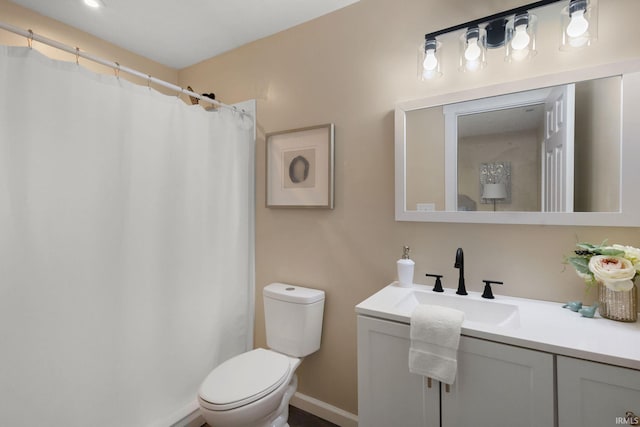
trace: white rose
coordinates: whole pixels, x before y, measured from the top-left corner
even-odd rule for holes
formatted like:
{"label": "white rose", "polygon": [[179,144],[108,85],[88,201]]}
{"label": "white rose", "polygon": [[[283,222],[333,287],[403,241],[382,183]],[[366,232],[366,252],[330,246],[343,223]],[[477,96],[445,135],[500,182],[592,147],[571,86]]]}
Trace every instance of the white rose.
{"label": "white rose", "polygon": [[576,270],[577,275],[582,279],[586,281],[592,281],[593,279],[593,277],[591,275],[582,273]]}
{"label": "white rose", "polygon": [[590,259],[589,268],[597,280],[601,281],[610,289],[614,291],[627,291],[633,288],[633,279],[636,273],[636,269],[633,264],[629,260],[622,257],[614,256],[594,256]]}
{"label": "white rose", "polygon": [[630,246],[625,246],[616,244],[611,247],[618,250],[624,251],[625,253],[624,257],[632,262],[636,270],[636,271],[640,273],[640,249]]}

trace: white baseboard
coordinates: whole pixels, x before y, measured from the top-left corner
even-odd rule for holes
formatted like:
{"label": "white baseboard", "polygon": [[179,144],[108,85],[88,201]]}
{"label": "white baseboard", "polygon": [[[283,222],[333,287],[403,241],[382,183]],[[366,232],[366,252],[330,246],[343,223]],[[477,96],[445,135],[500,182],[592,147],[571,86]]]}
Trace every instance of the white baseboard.
{"label": "white baseboard", "polygon": [[317,416],[338,425],[342,427],[358,427],[358,418],[356,415],[334,406],[309,396],[296,392],[289,403],[295,407]]}
{"label": "white baseboard", "polygon": [[175,423],[170,426],[172,427],[200,427],[205,424],[205,420],[200,413],[199,409],[197,409],[186,416]]}
{"label": "white baseboard", "polygon": [[[342,427],[358,427],[358,420],[357,416],[344,410],[309,396],[296,392],[289,403],[295,407],[317,416]],[[201,427],[205,422],[198,409],[196,409],[177,422],[171,425],[171,427]]]}

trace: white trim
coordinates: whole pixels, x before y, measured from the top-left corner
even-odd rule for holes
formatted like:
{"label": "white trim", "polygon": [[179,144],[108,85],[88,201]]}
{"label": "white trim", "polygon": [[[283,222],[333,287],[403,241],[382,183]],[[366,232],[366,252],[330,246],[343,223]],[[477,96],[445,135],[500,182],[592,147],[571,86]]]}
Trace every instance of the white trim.
{"label": "white trim", "polygon": [[199,408],[199,404],[197,400],[193,400],[193,401],[170,414],[160,419],[154,421],[149,427],[200,427],[205,423],[204,419],[200,416]]}
{"label": "white trim", "polygon": [[356,415],[317,399],[298,392],[296,392],[290,402],[291,405],[342,427],[358,427],[358,418]]}
{"label": "white trim", "polygon": [[[488,86],[470,90],[438,95],[432,97],[397,103],[395,111],[395,157],[396,221],[463,223],[524,224],[592,226],[640,226],[640,199],[634,192],[635,182],[640,180],[637,162],[640,157],[640,145],[636,140],[640,135],[640,123],[635,116],[640,109],[640,58],[581,69],[546,75],[524,80]],[[405,132],[406,112],[414,110],[535,89],[612,76],[622,74],[622,101],[621,182],[620,212],[604,213],[493,212],[423,212],[406,210],[406,136]]]}
{"label": "white trim", "polygon": [[170,427],[199,427],[203,426],[206,422],[200,413],[199,408],[191,412],[186,416],[181,419],[175,423],[170,425]]}
{"label": "white trim", "polygon": [[406,140],[406,112],[410,109],[402,108],[399,104],[395,110],[395,215],[396,221],[407,220],[403,219],[406,214],[406,144],[404,143]]}
{"label": "white trim", "polygon": [[447,165],[458,165],[458,116],[463,114],[462,109],[460,112],[456,111],[454,106],[459,106],[462,108],[472,102],[480,102],[477,100],[443,106],[443,110],[445,123],[445,164],[444,168],[445,172],[445,211],[458,211],[458,168],[447,167]]}

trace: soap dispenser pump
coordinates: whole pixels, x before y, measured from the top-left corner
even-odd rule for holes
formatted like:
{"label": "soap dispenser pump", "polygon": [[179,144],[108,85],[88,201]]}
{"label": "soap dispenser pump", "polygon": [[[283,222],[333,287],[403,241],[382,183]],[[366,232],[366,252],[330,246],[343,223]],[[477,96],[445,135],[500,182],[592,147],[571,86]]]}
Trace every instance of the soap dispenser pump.
{"label": "soap dispenser pump", "polygon": [[397,261],[398,285],[402,287],[408,287],[413,285],[413,281],[414,273],[415,262],[410,259],[410,246],[403,246],[403,254],[402,258]]}

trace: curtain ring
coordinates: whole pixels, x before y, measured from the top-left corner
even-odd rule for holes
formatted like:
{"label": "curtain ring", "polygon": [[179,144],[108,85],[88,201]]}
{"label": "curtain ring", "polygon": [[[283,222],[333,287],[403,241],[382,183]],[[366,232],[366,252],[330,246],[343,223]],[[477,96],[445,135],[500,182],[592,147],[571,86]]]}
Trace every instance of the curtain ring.
{"label": "curtain ring", "polygon": [[116,67],[114,67],[114,73],[116,78],[119,79],[120,77],[120,64],[118,62],[114,62]]}
{"label": "curtain ring", "polygon": [[34,37],[34,33],[33,32],[30,28],[28,31],[29,32],[29,36],[27,39],[28,46],[31,50],[32,46]]}
{"label": "curtain ring", "polygon": [[76,54],[75,54],[76,56],[76,64],[79,65],[80,49],[81,48],[77,47],[75,48]]}

